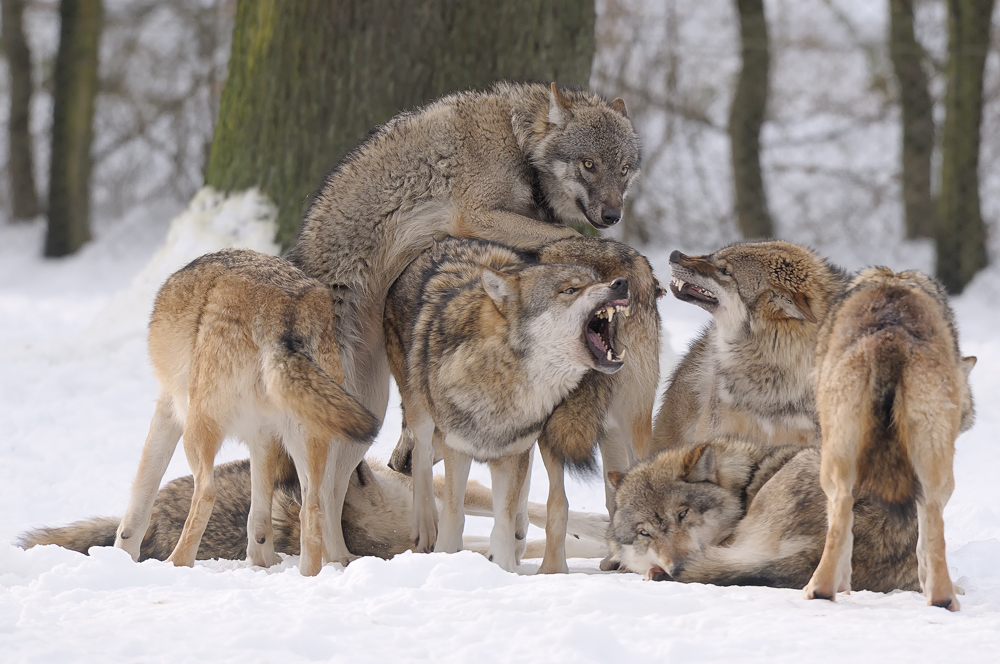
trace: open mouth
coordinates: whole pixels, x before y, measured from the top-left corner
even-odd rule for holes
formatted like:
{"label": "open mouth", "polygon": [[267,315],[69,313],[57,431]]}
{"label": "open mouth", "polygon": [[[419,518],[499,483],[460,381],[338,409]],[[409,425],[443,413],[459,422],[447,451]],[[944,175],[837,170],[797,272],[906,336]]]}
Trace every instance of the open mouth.
{"label": "open mouth", "polygon": [[584,334],[587,345],[597,362],[597,368],[606,373],[612,373],[622,366],[625,353],[624,349],[619,355],[614,346],[611,326],[616,314],[626,317],[630,316],[630,307],[628,298],[622,298],[606,302],[593,312],[584,330]]}
{"label": "open mouth", "polygon": [[690,302],[698,302],[713,305],[718,304],[718,300],[714,293],[704,288],[684,281],[676,276],[671,276],[670,289],[672,294],[677,298],[683,301]]}

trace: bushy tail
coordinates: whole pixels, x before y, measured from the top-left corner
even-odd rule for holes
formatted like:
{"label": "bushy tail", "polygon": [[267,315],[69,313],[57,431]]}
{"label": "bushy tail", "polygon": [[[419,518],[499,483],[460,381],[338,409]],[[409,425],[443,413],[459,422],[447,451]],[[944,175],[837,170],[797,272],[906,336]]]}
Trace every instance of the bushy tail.
{"label": "bushy tail", "polygon": [[40,528],[23,533],[18,539],[17,544],[25,549],[40,545],[54,544],[86,555],[91,547],[99,546],[114,546],[117,528],[121,521],[121,517],[98,517],[75,522],[67,526],[52,528]]}
{"label": "bushy tail", "polygon": [[722,547],[715,547],[702,557],[690,561],[675,573],[677,581],[688,583],[704,583],[722,586],[761,586],[781,588],[804,588],[819,562],[821,552],[818,548],[808,547],[786,556],[778,558],[771,558],[752,556],[741,556],[741,551]]}
{"label": "bushy tail", "polygon": [[303,422],[326,437],[345,437],[364,444],[372,443],[379,430],[379,420],[303,353],[280,345],[274,352],[265,366],[265,377],[268,392],[277,402],[279,406],[293,413]]}

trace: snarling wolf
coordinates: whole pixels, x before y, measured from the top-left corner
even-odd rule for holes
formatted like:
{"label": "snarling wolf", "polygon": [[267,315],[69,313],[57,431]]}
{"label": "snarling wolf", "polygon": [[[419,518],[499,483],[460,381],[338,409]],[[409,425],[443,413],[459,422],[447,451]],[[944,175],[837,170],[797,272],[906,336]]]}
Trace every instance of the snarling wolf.
{"label": "snarling wolf", "polygon": [[317,575],[324,559],[346,563],[351,557],[341,530],[341,509],[349,478],[378,431],[378,420],[341,387],[344,377],[332,324],[334,313],[328,288],[282,259],[246,250],[226,250],[200,257],[171,276],[157,294],[149,328],[149,353],[161,390],[126,512],[118,528],[114,544],[138,560],[159,484],[182,433],[185,453],[194,474],[194,491],[182,533],[168,560],[178,565],[193,565],[218,492],[213,476],[214,459],[226,435],[235,435],[249,445],[252,497],[247,526],[247,558],[256,566],[275,563],[271,515],[271,496],[276,475],[282,473],[283,451],[290,455],[303,488],[304,506],[301,513],[302,574]]}
{"label": "snarling wolf", "polygon": [[850,290],[836,303],[820,331],[815,359],[817,400],[822,436],[821,485],[827,499],[828,532],[822,558],[805,590],[806,598],[835,599],[836,593],[858,587],[858,569],[852,569],[858,546],[854,495],[870,493],[890,504],[916,512],[920,535],[915,544],[920,586],[929,604],[958,611],[959,603],[946,565],[943,510],[954,488],[953,463],[955,438],[972,425],[974,414],[968,377],[976,358],[961,356],[953,317],[944,289],[936,280],[914,270],[896,274],[884,266],[865,269],[851,283]]}
{"label": "snarling wolf", "polygon": [[[612,555],[619,557],[623,568],[645,575],[647,579],[700,583],[803,588],[816,566],[824,548],[826,499],[820,486],[820,450],[814,447],[763,444],[725,436],[706,443],[666,450],[632,468],[626,475],[615,474],[617,508],[608,534]],[[860,486],[854,506],[853,587],[885,593],[894,589],[917,590],[919,586],[917,560],[917,504],[886,501],[879,491]]]}
{"label": "snarling wolf", "polygon": [[[387,468],[376,459],[368,459],[357,466],[350,479],[343,506],[343,532],[348,548],[357,555],[389,558],[412,547],[409,535],[412,507],[412,491],[408,477]],[[198,549],[197,559],[242,559],[246,553],[247,523],[251,508],[251,476],[249,459],[221,464],[215,468],[216,504]],[[189,509],[193,492],[193,477],[187,476],[170,481],[158,492],[152,507],[150,525],[142,539],[139,560],[154,559],[165,560],[176,545]],[[92,546],[113,546],[120,517],[99,517],[79,521],[67,526],[36,529],[20,535],[19,544],[24,548],[51,543],[86,554]],[[300,523],[301,495],[296,476],[277,477],[271,510],[274,550],[279,553],[297,556],[300,552]],[[569,512],[567,547],[574,557],[600,557],[606,554],[605,534],[608,522],[605,515]],[[492,514],[491,491],[472,480],[465,494],[465,510],[468,515],[488,516]],[[529,502],[527,507],[529,522],[542,527],[546,521],[545,506]],[[463,547],[485,554],[487,546],[477,538],[466,537]],[[527,543],[527,557],[541,557],[544,541],[533,540]],[[443,478],[435,478],[434,491],[439,501],[443,494]]]}
{"label": "snarling wolf", "polygon": [[674,250],[670,257],[671,272],[670,292],[678,299],[698,305],[711,313],[713,320],[692,345],[672,375],[654,425],[654,449],[659,450],[710,440],[721,435],[735,435],[773,444],[817,444],[819,436],[811,374],[816,337],[821,322],[834,299],[846,286],[846,274],[811,250],[782,241],[740,242],[708,255],[688,256]]}
{"label": "snarling wolf", "polygon": [[[385,336],[390,366],[400,391],[407,425],[413,435],[414,538],[417,550],[458,551],[462,545],[464,492],[472,460],[490,462],[495,507],[490,557],[506,570],[513,570],[519,560],[527,523],[516,523],[526,501],[531,448],[553,411],[591,370],[612,374],[623,366],[614,335],[614,313],[628,315],[628,281],[620,277],[604,282],[593,269],[576,264],[538,263],[507,247],[483,241],[447,239],[415,260],[390,289],[385,310]],[[446,468],[446,496],[439,535],[431,485],[435,437],[439,437]]]}
{"label": "snarling wolf", "polygon": [[566,224],[587,223],[606,229],[621,219],[625,196],[639,169],[639,141],[620,98],[610,102],[589,93],[536,84],[499,83],[488,91],[455,93],[417,110],[401,114],[376,130],[337,165],[326,179],[307,212],[286,258],[331,289],[335,313],[335,331],[345,372],[345,388],[380,419],[384,416],[389,394],[389,373],[383,336],[383,309],[389,287],[410,263],[437,240],[449,236],[492,240],[523,249],[537,249],[547,242],[577,235]]}

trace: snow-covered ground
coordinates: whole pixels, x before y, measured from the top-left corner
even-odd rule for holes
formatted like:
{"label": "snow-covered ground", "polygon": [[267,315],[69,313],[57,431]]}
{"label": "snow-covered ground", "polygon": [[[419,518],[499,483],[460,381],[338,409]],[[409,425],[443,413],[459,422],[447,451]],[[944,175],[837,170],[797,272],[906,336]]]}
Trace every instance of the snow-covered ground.
{"label": "snow-covered ground", "polygon": [[[980,277],[955,304],[965,352],[980,357],[972,378],[979,412],[977,426],[959,439],[956,463],[957,488],[946,512],[949,560],[955,578],[966,590],[960,614],[927,607],[919,594],[857,592],[834,603],[802,601],[800,591],[645,582],[634,574],[599,574],[596,560],[571,560],[572,575],[531,577],[538,561],[527,561],[520,575],[506,573],[476,554],[404,554],[390,561],[362,559],[345,568],[328,564],[317,578],[300,577],[295,557],[270,570],[252,569],[242,562],[212,561],[181,570],[156,561],[134,564],[123,551],[102,548],[89,557],[48,546],[24,551],[13,545],[18,533],[35,526],[61,524],[87,516],[122,514],[157,394],[145,349],[145,325],[155,290],[167,274],[200,253],[233,243],[269,251],[268,206],[251,196],[226,201],[202,193],[183,218],[168,229],[166,212],[147,212],[98,229],[98,238],[75,257],[52,262],[41,259],[42,225],[0,227],[0,661],[238,661],[242,662],[357,661],[624,661],[637,656],[652,661],[932,661],[993,662],[1000,649],[1000,455],[992,433],[1000,428],[1000,410],[994,397],[1000,384],[1000,290],[997,267]],[[701,310],[666,298],[661,308],[670,347],[678,354],[707,318]],[[573,509],[601,511],[604,501],[601,483],[569,481]],[[387,458],[398,435],[399,417],[395,400],[372,454]],[[545,501],[545,476],[536,459],[531,490],[532,500]],[[659,275],[666,275],[666,247],[649,252]],[[189,473],[182,454],[177,454],[165,479]],[[245,456],[240,444],[228,444],[219,461]],[[490,522],[472,519],[467,531],[487,535]],[[923,266],[927,252],[916,251],[913,260]],[[488,481],[488,472],[478,467],[474,475]]]}

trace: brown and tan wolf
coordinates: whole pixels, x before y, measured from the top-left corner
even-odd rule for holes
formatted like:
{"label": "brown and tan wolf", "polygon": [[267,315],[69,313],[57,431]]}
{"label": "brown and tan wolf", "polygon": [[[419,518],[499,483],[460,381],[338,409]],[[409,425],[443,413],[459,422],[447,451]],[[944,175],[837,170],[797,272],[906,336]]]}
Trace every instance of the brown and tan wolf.
{"label": "brown and tan wolf", "polygon": [[[609,323],[615,343],[628,358],[620,370],[612,374],[596,371],[588,372],[565,400],[556,407],[539,435],[539,446],[549,479],[546,531],[546,549],[539,573],[567,572],[565,544],[568,509],[564,483],[565,467],[584,473],[595,466],[593,454],[595,440],[600,447],[604,472],[628,470],[637,456],[644,457],[651,447],[652,414],[659,375],[660,322],[655,300],[664,293],[647,260],[632,248],[609,239],[579,237],[557,241],[544,246],[534,259],[544,263],[573,263],[593,268],[604,282],[622,276],[629,281],[629,317],[611,315]],[[406,426],[389,466],[409,474],[411,465],[412,437]],[[613,486],[606,481],[609,514],[614,510]],[[441,452],[435,449],[436,460]]]}
{"label": "brown and tan wolf", "polygon": [[822,434],[821,486],[827,498],[828,531],[823,556],[805,590],[805,598],[835,599],[836,594],[858,586],[858,570],[852,568],[852,556],[857,559],[855,494],[871,494],[892,505],[916,507],[919,535],[915,547],[920,586],[929,604],[958,611],[959,603],[946,565],[943,510],[954,488],[953,463],[955,438],[972,425],[974,414],[968,377],[976,358],[961,356],[954,319],[942,285],[916,270],[896,273],[882,266],[863,270],[851,283],[850,289],[832,309],[819,334],[815,360],[817,401]]}
{"label": "brown and tan wolf", "polygon": [[[626,475],[615,474],[617,507],[608,535],[612,555],[620,559],[622,568],[646,575],[647,579],[717,584],[803,588],[822,556],[826,532],[826,500],[820,485],[820,449],[795,445],[773,445],[726,437],[699,444],[669,449],[633,467]],[[916,547],[918,534],[916,501],[891,502],[870,487],[859,487],[854,507],[853,588],[882,592],[919,589]]]}
{"label": "brown and tan wolf", "polygon": [[708,255],[688,256],[676,251],[670,255],[672,294],[680,300],[698,305],[712,314],[712,322],[694,342],[673,373],[655,421],[653,448],[659,450],[710,440],[718,436],[734,435],[774,444],[818,444],[819,436],[811,374],[816,335],[831,303],[846,287],[845,273],[809,249],[781,241],[739,242]]}
{"label": "brown and tan wolf", "polygon": [[[343,506],[342,527],[347,547],[357,555],[389,558],[413,547],[409,534],[412,515],[412,490],[409,478],[389,469],[374,458],[360,463],[350,478]],[[216,504],[198,549],[197,559],[241,559],[246,555],[247,529],[252,499],[250,461],[242,459],[215,467]],[[150,524],[142,540],[138,560],[154,559],[166,560],[178,541],[190,507],[193,490],[193,476],[187,476],[170,481],[158,492],[152,507]],[[52,543],[85,554],[93,546],[113,546],[120,517],[99,517],[79,521],[64,527],[41,528],[21,534],[19,544],[25,548]],[[297,556],[300,552],[300,520],[301,496],[297,478],[294,473],[276,478],[271,509],[274,550],[279,553]],[[574,557],[602,557],[608,552],[605,539],[608,523],[607,515],[569,512],[566,547]],[[492,501],[489,489],[471,480],[465,495],[465,514],[480,516],[492,516]],[[529,502],[527,508],[529,522],[541,527],[546,523],[545,506]],[[485,554],[489,545],[480,538],[466,536],[462,547]],[[537,558],[542,555],[545,541],[533,540],[527,543],[527,557]],[[439,501],[444,491],[443,478],[435,477],[434,494]]]}
{"label": "brown and tan wolf", "polygon": [[[489,557],[504,569],[513,571],[522,553],[527,523],[516,523],[527,499],[527,481],[533,444],[552,413],[590,370],[613,374],[623,366],[614,335],[614,313],[628,314],[629,283],[621,277],[604,282],[593,269],[577,264],[535,262],[508,247],[484,241],[446,239],[414,261],[390,289],[385,309],[385,335],[390,366],[400,391],[408,428],[413,434],[414,539],[417,550],[457,551],[461,548],[464,524],[463,497],[472,460],[490,462],[495,510]],[[446,492],[439,534],[431,482],[434,459],[434,437],[438,437],[446,468]]]}
{"label": "brown and tan wolf", "polygon": [[384,416],[389,394],[389,372],[383,337],[383,309],[389,288],[408,264],[445,236],[488,239],[532,251],[551,241],[577,235],[565,224],[585,222],[602,229],[620,221],[626,192],[639,171],[639,141],[620,98],[610,102],[589,93],[536,84],[499,83],[486,92],[460,92],[396,117],[378,129],[331,171],[307,212],[286,258],[331,289],[335,313],[335,335],[340,346],[346,389],[380,419]]}
{"label": "brown and tan wolf", "polygon": [[334,313],[328,288],[282,259],[246,250],[226,250],[200,257],[171,276],[157,294],[149,330],[149,353],[161,390],[128,505],[114,543],[138,560],[159,484],[182,433],[185,453],[194,475],[194,489],[183,531],[168,560],[178,565],[193,565],[218,492],[213,476],[215,456],[227,434],[244,440],[250,451],[251,504],[247,526],[247,558],[256,566],[275,563],[271,516],[271,497],[283,450],[293,458],[305,499],[301,515],[302,574],[317,574],[324,560],[346,563],[351,558],[341,531],[341,509],[350,476],[378,431],[378,420],[341,388],[344,377],[332,324]]}

